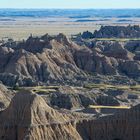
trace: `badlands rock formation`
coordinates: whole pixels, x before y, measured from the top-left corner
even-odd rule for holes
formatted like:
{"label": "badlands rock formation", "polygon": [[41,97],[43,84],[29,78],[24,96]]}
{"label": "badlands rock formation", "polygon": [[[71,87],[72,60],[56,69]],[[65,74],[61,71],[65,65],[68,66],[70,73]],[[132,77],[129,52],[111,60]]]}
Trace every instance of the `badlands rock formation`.
{"label": "badlands rock formation", "polygon": [[8,106],[10,102],[12,97],[13,97],[13,95],[4,85],[0,83],[0,111],[4,109]]}
{"label": "badlands rock formation", "polygon": [[16,95],[12,100],[8,108],[4,110],[4,111],[0,113],[0,139],[3,140],[80,140],[81,138],[74,126],[73,121],[69,117],[64,114],[62,114],[55,110],[49,107],[46,103],[42,98],[42,97],[28,91],[23,91],[21,92],[16,94]]}
{"label": "badlands rock formation", "polygon": [[129,110],[124,110],[117,113],[113,115],[109,116],[102,117],[95,120],[84,120],[77,123],[77,129],[81,136],[82,136],[83,140],[139,140],[140,136],[140,105],[138,105]]}
{"label": "badlands rock formation", "polygon": [[140,36],[140,27],[137,25],[132,26],[128,25],[130,26],[102,26],[100,30],[99,31],[95,31],[93,36],[96,38],[110,38],[114,37],[119,38],[139,38]]}
{"label": "badlands rock formation", "polygon": [[[0,49],[0,80],[5,84],[9,86],[17,85],[24,86],[31,86],[43,84],[59,84],[57,83],[65,84],[74,85],[72,84],[82,85],[87,82],[103,82],[108,83],[114,81],[114,83],[134,84],[139,81],[140,71],[140,54],[139,56],[140,41],[129,41],[125,42],[113,41],[107,41],[85,40],[80,40],[80,42],[76,40],[73,41],[62,34],[55,36],[50,36],[47,34],[41,37],[30,37],[25,41],[14,43],[9,44],[5,43],[1,44]],[[115,79],[115,76],[122,80]],[[108,79],[107,76],[111,76]]]}
{"label": "badlands rock formation", "polygon": [[1,47],[1,60],[0,58],[1,63],[0,68],[1,74],[1,78],[0,78],[3,82],[4,84],[11,85],[15,85],[17,82],[19,85],[23,85],[30,86],[39,84],[41,82],[58,82],[69,81],[69,79],[76,79],[76,77],[81,76],[79,75],[84,76],[84,72],[81,71],[76,65],[74,61],[73,55],[72,55],[76,49],[78,49],[77,45],[72,42],[71,42],[62,34],[57,35],[59,36],[54,37],[50,37],[47,35],[43,36],[40,38],[33,38],[31,37],[25,42],[20,43],[16,46],[10,46],[13,48]]}
{"label": "badlands rock formation", "polygon": [[[126,42],[108,41],[98,41],[94,40],[90,42],[83,41],[83,45],[85,45],[89,48],[83,48],[79,50],[75,53],[75,61],[78,67],[90,73],[97,73],[105,75],[125,75],[131,77],[139,77],[139,73],[140,63],[138,59],[138,51],[132,51],[128,49],[131,49],[126,47],[130,45],[128,44],[131,43],[132,44],[131,40],[130,42]],[[139,41],[137,41],[137,44],[133,43],[133,45],[131,45],[132,49],[136,47]]]}
{"label": "badlands rock formation", "polygon": [[139,135],[140,129],[140,105],[138,105],[129,110],[122,110],[113,115],[101,117],[94,117],[90,115],[83,116],[79,114],[75,115],[71,113],[64,111],[59,111],[55,110],[48,106],[42,97],[32,92],[27,90],[23,90],[16,94],[12,100],[8,108],[0,112],[0,139],[3,140],[139,140],[140,134]]}
{"label": "badlands rock formation", "polygon": [[[114,95],[116,95],[116,97],[113,97],[113,93],[112,94],[112,95],[108,95],[108,93],[105,94],[105,92],[97,89],[96,90],[92,89],[90,90],[82,88],[74,87],[64,86],[60,86],[57,90],[53,91],[52,91],[49,93],[42,92],[40,91],[36,93],[40,95],[41,95],[47,103],[48,104],[52,107],[56,107],[71,110],[80,109],[84,108],[88,108],[89,105],[104,105],[109,106],[107,105],[116,106],[123,104],[123,102],[117,98],[119,98],[120,97],[115,94]],[[128,101],[127,97],[128,96],[124,97],[126,101]],[[122,95],[123,97],[123,91],[120,95],[120,96]],[[119,94],[119,91],[118,92]]]}
{"label": "badlands rock formation", "polygon": [[140,27],[137,25],[132,26],[128,25],[130,26],[101,26],[100,30],[97,31],[97,30],[93,33],[86,31],[88,32],[82,32],[84,33],[80,36],[85,39],[96,38],[139,38],[140,36]]}

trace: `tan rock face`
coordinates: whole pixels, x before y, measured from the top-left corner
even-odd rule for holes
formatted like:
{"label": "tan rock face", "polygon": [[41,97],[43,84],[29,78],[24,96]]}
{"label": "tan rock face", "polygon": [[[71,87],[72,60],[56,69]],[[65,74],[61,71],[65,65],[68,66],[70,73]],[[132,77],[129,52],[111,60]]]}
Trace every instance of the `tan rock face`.
{"label": "tan rock face", "polygon": [[113,66],[113,63],[110,58],[107,57],[103,55],[98,53],[98,52],[87,51],[87,49],[83,49],[82,51],[82,49],[76,52],[76,63],[78,66],[80,68],[88,72],[94,73],[98,72],[96,73],[103,74],[116,74],[116,70]]}
{"label": "tan rock face", "polygon": [[100,38],[111,38],[113,37],[116,38],[114,37],[119,38],[139,38],[140,36],[140,27],[136,25],[132,26],[102,26],[100,30],[99,31],[95,31],[93,35],[93,37]]}
{"label": "tan rock face", "polygon": [[22,91],[24,92],[17,93],[15,97],[13,98],[9,107],[0,114],[0,139],[13,140],[21,140],[25,139],[32,140],[67,140],[65,139],[74,140],[80,140],[81,138],[72,124],[71,120],[65,115],[63,115],[49,107],[42,98],[42,97],[28,91]]}
{"label": "tan rock face", "polygon": [[[82,45],[77,45],[78,43],[75,39],[75,43],[70,39],[68,39],[64,34],[60,34],[56,36],[45,35],[41,37],[30,37],[25,41],[17,43],[14,47],[12,46],[0,45],[0,80],[5,84],[11,86],[18,84],[21,86],[32,86],[42,84],[54,84],[58,83],[65,84],[81,84],[85,81],[93,81],[95,77],[93,77],[94,74],[98,74],[106,76],[111,75],[125,76],[133,79],[137,81],[137,79],[140,75],[139,49],[140,43],[137,41],[132,43],[132,41],[125,43],[114,41],[98,41],[96,40],[92,41],[88,40],[87,42],[82,41],[78,44],[84,44]],[[89,78],[89,73],[91,78]]]}
{"label": "tan rock face", "polygon": [[2,84],[0,84],[0,111],[5,109],[6,108],[7,108],[10,103],[12,96],[13,96],[11,92]]}
{"label": "tan rock face", "polygon": [[94,120],[84,120],[78,123],[77,124],[77,130],[80,134],[83,139],[86,140],[139,140],[140,136],[140,105],[137,105],[137,106],[129,110],[120,111],[120,112],[113,115],[109,116],[102,117]]}
{"label": "tan rock face", "polygon": [[60,113],[60,111],[55,110],[48,106],[42,97],[32,92],[27,90],[23,90],[15,95],[10,104],[8,108],[4,110],[0,113],[0,139],[3,140],[42,140],[139,140],[140,134],[139,135],[140,129],[140,105],[138,105],[129,110],[121,110],[113,115],[110,115],[102,117],[84,117],[76,116],[69,114],[64,111]]}
{"label": "tan rock face", "polygon": [[10,57],[14,51],[13,49],[5,47],[0,47],[0,72],[3,72],[5,67],[6,66],[8,62]]}
{"label": "tan rock face", "polygon": [[[41,82],[54,81],[54,80],[59,81],[69,80],[70,79],[75,78],[76,75],[84,75],[84,72],[77,67],[74,60],[73,56],[73,52],[75,48],[76,50],[77,45],[68,40],[64,35],[61,34],[57,36],[57,37],[46,40],[46,38],[44,37],[35,39],[30,37],[25,43],[19,44],[16,48],[12,53],[7,53],[12,55],[6,57],[8,60],[8,62],[5,62],[5,67],[3,67],[3,72],[1,73],[6,75],[4,76],[11,74],[17,76],[15,80],[12,81],[14,82],[18,81],[16,82],[23,86],[25,80],[26,85],[32,85],[32,83],[37,83]],[[5,78],[0,79],[5,82]],[[3,60],[6,56],[2,56],[4,57]],[[42,39],[45,38],[44,40]]]}

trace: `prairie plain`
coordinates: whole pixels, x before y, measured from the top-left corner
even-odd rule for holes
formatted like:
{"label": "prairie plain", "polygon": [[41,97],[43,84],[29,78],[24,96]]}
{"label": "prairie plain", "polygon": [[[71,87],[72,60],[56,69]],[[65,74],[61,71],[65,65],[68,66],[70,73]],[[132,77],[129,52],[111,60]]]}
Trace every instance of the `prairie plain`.
{"label": "prairie plain", "polygon": [[35,36],[39,36],[47,33],[51,35],[55,35],[60,33],[64,33],[65,35],[70,36],[85,31],[90,31],[94,32],[94,30],[98,30],[101,26],[109,25],[113,25],[115,26],[120,25],[125,26],[130,24],[132,25],[136,25],[134,24],[140,25],[140,17],[138,14],[139,10],[132,10],[130,11],[125,9],[121,11],[122,10],[93,10],[95,9],[87,10],[55,10],[56,9],[48,10],[33,10],[21,9],[23,10],[15,9],[4,9],[0,9],[0,38],[12,38],[18,40],[26,39],[31,33]]}

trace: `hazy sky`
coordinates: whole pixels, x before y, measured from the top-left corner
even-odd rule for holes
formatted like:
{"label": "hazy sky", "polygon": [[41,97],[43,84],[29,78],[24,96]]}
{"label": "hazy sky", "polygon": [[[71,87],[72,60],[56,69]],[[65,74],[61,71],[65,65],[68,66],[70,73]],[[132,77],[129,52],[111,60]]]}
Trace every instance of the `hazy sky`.
{"label": "hazy sky", "polygon": [[0,8],[140,8],[140,0],[0,0]]}

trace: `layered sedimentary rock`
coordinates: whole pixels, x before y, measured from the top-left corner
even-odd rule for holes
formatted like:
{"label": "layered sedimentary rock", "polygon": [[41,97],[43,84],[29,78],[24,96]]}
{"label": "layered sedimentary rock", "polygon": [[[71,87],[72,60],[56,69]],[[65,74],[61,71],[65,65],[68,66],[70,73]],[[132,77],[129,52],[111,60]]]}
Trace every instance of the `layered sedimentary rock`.
{"label": "layered sedimentary rock", "polygon": [[3,140],[22,140],[26,139],[31,140],[67,140],[65,139],[72,140],[80,140],[81,138],[74,126],[73,122],[69,117],[64,114],[62,114],[55,110],[49,107],[46,103],[42,98],[42,97],[28,91],[23,91],[21,92],[16,94],[16,95],[12,100],[8,108],[2,112],[1,111],[0,118],[0,139]]}
{"label": "layered sedimentary rock", "polygon": [[139,140],[140,136],[140,105],[138,105],[129,110],[124,110],[117,113],[113,115],[109,116],[107,116],[95,119],[96,120],[84,120],[78,123],[77,124],[77,129],[81,136],[83,140]]}
{"label": "layered sedimentary rock", "polygon": [[[61,108],[71,110],[75,110],[80,109],[87,108],[91,105],[103,105],[107,106],[109,105],[114,106],[118,106],[124,103],[120,101],[122,100],[121,99],[119,100],[117,95],[113,93],[110,94],[112,95],[109,95],[102,90],[103,91],[96,89],[97,90],[92,89],[88,90],[89,89],[74,87],[64,86],[60,86],[57,90],[53,91],[49,92],[51,93],[42,92],[40,91],[36,93],[40,95],[41,95],[50,106],[53,107]],[[124,101],[125,99],[127,103],[128,102],[128,98],[126,97],[124,97]],[[123,91],[120,95],[120,96],[122,95],[123,97]],[[116,97],[111,96],[113,95],[116,95]],[[107,90],[106,91],[107,93]]]}
{"label": "layered sedimentary rock", "polygon": [[90,32],[86,31],[88,32],[82,32],[84,33],[80,36],[85,39],[96,38],[139,38],[140,36],[140,27],[137,25],[132,26],[128,25],[130,26],[100,26],[102,27],[98,30],[94,30],[96,31],[94,33]]}
{"label": "layered sedimentary rock", "polygon": [[[114,77],[114,74],[123,79],[123,84],[126,78],[128,82],[128,83],[132,83],[139,82],[140,70],[140,60],[139,62],[140,54],[139,56],[140,41],[130,41],[126,42],[114,41],[108,41],[86,40],[81,40],[80,43],[76,40],[73,41],[62,34],[55,36],[50,36],[47,34],[41,37],[29,37],[26,41],[18,42],[13,45],[2,44],[0,47],[0,80],[5,84],[9,86],[17,85],[24,86],[31,86],[43,84],[59,84],[57,83],[73,85],[74,84],[81,85],[85,82],[93,82],[96,77],[92,75],[101,74],[100,82],[108,82],[105,79],[102,81],[103,77],[108,75],[112,76],[112,81]],[[118,80],[115,81],[117,84]],[[122,78],[124,76],[125,78]]]}
{"label": "layered sedimentary rock", "polygon": [[8,108],[7,107],[10,103],[11,99],[13,96],[13,95],[4,85],[0,83],[0,111],[6,109],[4,108]]}
{"label": "layered sedimentary rock", "polygon": [[[76,76],[84,75],[84,71],[83,73],[76,65],[74,61],[72,53],[77,47],[77,45],[71,42],[64,36],[60,34],[60,35],[50,39],[50,41],[47,35],[40,38],[34,38],[30,37],[24,44],[24,42],[19,44],[12,49],[7,50],[7,57],[5,55],[4,47],[2,47],[1,56],[2,57],[0,61],[2,61],[1,68],[1,79],[5,84],[9,84],[14,85],[16,82],[20,85],[38,85],[36,84],[40,82],[55,81],[61,81],[68,80],[73,78],[76,79]],[[8,60],[6,62],[5,56]],[[9,81],[10,78],[11,84]]]}
{"label": "layered sedimentary rock", "polygon": [[[99,41],[93,40],[90,42],[83,41],[83,45],[85,45],[89,48],[87,49],[81,49],[77,51],[75,57],[75,61],[78,67],[85,70],[86,71],[94,73],[97,73],[105,75],[107,74],[114,75],[125,75],[131,77],[135,77],[133,78],[139,77],[139,71],[140,67],[139,62],[139,50],[138,52],[139,46],[139,41],[122,42],[116,41]],[[130,50],[130,46],[131,44],[131,48]]]}
{"label": "layered sedimentary rock", "polygon": [[102,26],[100,30],[99,31],[95,31],[93,36],[96,38],[110,38],[114,37],[119,38],[139,38],[140,36],[140,27],[137,25],[133,25],[135,26]]}
{"label": "layered sedimentary rock", "polygon": [[140,127],[140,105],[138,105],[129,110],[121,110],[113,115],[103,116],[104,117],[86,115],[86,117],[81,115],[76,115],[69,113],[65,111],[55,110],[48,106],[42,97],[28,90],[23,90],[18,93],[15,96],[12,100],[8,108],[0,112],[0,140],[21,140],[25,139],[32,140],[139,140],[140,134],[139,135]]}

